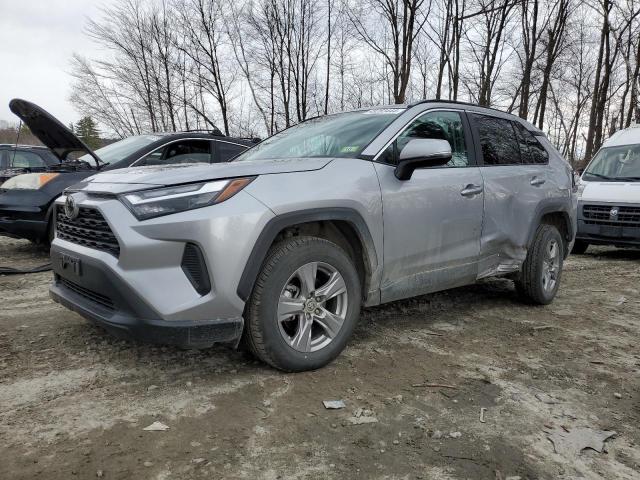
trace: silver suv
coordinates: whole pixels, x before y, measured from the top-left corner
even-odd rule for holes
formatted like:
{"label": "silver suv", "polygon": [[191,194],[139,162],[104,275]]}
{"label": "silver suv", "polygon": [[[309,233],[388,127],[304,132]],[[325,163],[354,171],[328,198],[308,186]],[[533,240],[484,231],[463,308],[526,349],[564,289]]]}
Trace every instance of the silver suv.
{"label": "silver suv", "polygon": [[558,290],[563,261],[572,246],[576,229],[576,199],[571,168],[538,129],[513,115],[471,105],[425,101],[418,104],[367,109],[314,118],[271,137],[226,164],[133,168],[100,173],[71,189],[57,201],[57,232],[51,251],[55,279],[50,289],[53,299],[115,333],[144,340],[204,348],[218,342],[244,343],[258,358],[281,370],[292,371],[315,369],[328,363],[343,350],[356,325],[361,308],[468,284],[489,276],[510,276],[525,299],[536,304],[549,304]]}

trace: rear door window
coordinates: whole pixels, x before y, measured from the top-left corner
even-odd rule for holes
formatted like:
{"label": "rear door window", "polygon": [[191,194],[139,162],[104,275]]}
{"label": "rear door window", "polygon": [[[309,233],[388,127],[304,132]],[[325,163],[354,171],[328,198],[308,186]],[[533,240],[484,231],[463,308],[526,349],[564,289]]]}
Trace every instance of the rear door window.
{"label": "rear door window", "polygon": [[471,116],[475,124],[479,137],[484,165],[516,165],[522,163],[519,144],[512,122],[506,119],[484,115],[476,114],[472,114]]}
{"label": "rear door window", "polygon": [[247,147],[240,145],[227,142],[223,141],[216,141],[217,155],[215,161],[220,162],[227,162],[241,153],[245,151]]}
{"label": "rear door window", "polygon": [[201,163],[210,163],[212,158],[211,151],[211,141],[207,139],[192,139],[173,142],[150,153],[136,163],[139,165],[165,165],[178,164]]}

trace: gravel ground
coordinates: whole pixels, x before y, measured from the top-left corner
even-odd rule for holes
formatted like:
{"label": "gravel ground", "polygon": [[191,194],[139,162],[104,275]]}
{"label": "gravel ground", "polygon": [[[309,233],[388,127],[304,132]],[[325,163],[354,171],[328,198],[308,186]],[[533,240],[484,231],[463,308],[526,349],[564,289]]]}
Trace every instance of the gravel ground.
{"label": "gravel ground", "polygon": [[[640,349],[640,252],[600,248],[567,260],[558,299],[547,308],[520,304],[508,280],[489,280],[476,285],[365,310],[351,344],[336,361],[321,371],[284,375],[226,347],[192,351],[130,343],[115,339],[48,299],[49,273],[0,277],[0,479],[136,478],[323,479],[640,479]],[[47,254],[26,242],[0,238],[0,266],[34,266],[47,261]],[[609,432],[603,451],[571,449],[571,438],[582,440],[599,431]],[[325,410],[322,400],[344,400],[344,409]],[[156,420],[170,427],[165,431],[143,431]]]}

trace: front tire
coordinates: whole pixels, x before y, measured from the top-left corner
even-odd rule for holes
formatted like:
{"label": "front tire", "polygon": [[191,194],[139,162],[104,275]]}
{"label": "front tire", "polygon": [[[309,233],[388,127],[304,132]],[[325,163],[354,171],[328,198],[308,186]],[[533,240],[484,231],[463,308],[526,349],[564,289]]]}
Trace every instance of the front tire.
{"label": "front tire", "polygon": [[545,305],[552,302],[559,288],[564,258],[564,244],[561,236],[555,225],[543,224],[538,227],[532,244],[525,260],[519,277],[515,282],[516,288],[522,297],[530,303]]}
{"label": "front tire", "polygon": [[285,240],[273,246],[268,253],[247,305],[244,339],[252,353],[261,360],[280,370],[295,372],[317,369],[331,362],[345,347],[356,325],[359,314],[362,295],[359,277],[352,260],[337,244],[322,238],[302,236]]}

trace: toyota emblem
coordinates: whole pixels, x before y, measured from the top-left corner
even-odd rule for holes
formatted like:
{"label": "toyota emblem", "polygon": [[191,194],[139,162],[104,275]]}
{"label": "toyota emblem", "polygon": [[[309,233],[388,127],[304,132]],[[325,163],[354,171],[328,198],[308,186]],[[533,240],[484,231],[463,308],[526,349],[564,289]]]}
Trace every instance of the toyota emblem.
{"label": "toyota emblem", "polygon": [[79,211],[79,207],[76,202],[75,198],[70,194],[66,196],[64,207],[64,212],[68,219],[72,220],[78,217]]}
{"label": "toyota emblem", "polygon": [[618,217],[619,210],[617,207],[613,207],[610,211],[610,216],[613,220],[614,219]]}

